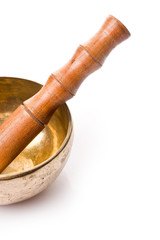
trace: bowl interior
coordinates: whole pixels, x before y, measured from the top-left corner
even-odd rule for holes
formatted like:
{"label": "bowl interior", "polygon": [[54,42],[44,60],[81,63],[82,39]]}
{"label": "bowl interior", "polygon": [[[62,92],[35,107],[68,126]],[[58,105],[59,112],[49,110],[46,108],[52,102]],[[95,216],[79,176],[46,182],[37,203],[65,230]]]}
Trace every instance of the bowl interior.
{"label": "bowl interior", "polygon": [[[58,150],[62,144],[67,135],[70,118],[70,114],[68,108],[66,104],[64,104],[57,109],[53,115],[49,123],[45,128],[19,155],[15,159],[1,174],[6,174],[24,171],[29,169],[43,162],[54,155]],[[0,124],[2,124],[5,119],[24,101],[39,91],[42,85],[28,80],[16,78],[4,77],[0,77]]]}

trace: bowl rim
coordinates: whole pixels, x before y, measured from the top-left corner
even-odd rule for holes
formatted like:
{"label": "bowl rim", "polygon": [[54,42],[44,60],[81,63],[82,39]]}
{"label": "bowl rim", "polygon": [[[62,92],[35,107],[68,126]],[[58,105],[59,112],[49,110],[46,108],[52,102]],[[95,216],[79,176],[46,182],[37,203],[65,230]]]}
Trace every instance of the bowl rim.
{"label": "bowl rim", "polygon": [[[25,176],[34,172],[38,170],[49,163],[57,157],[63,150],[69,141],[71,137],[73,130],[73,122],[72,118],[71,113],[67,104],[66,103],[62,104],[64,105],[67,111],[68,119],[68,127],[66,136],[63,142],[58,150],[52,156],[41,163],[33,167],[26,170],[21,171],[19,172],[4,174],[0,174],[0,181],[9,180],[19,178]],[[22,80],[35,83],[38,85],[43,86],[43,85],[37,82],[30,80],[22,78],[14,77],[5,77],[1,76],[0,79],[8,78],[14,80]]]}

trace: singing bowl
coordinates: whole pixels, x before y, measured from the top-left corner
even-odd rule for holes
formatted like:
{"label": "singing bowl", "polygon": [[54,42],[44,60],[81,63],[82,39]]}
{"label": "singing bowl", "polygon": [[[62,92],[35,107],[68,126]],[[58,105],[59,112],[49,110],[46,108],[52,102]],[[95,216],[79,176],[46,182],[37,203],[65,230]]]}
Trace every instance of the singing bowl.
{"label": "singing bowl", "polygon": [[[55,111],[51,119],[44,129],[19,155],[0,175],[0,205],[6,205],[22,201],[32,197],[44,190],[47,186],[55,180],[63,168],[68,158],[71,148],[73,140],[73,126],[70,112],[66,104],[63,104]],[[32,81],[18,78],[4,77],[0,77],[0,124],[24,101],[39,91],[42,85]]]}

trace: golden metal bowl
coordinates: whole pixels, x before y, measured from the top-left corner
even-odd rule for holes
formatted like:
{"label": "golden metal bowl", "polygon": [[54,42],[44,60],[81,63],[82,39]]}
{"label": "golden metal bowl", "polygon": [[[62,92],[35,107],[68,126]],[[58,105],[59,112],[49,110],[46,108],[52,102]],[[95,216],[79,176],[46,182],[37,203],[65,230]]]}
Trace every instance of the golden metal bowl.
{"label": "golden metal bowl", "polygon": [[[66,104],[64,104],[58,108],[53,115],[49,123],[45,128],[24,150],[0,175],[0,205],[6,205],[22,201],[31,197],[39,193],[46,188],[49,184],[55,180],[63,168],[69,155],[71,149],[73,138],[73,126],[70,112]],[[39,84],[32,81],[16,78],[4,77],[0,77],[0,124],[24,101],[39,91],[42,86]]]}

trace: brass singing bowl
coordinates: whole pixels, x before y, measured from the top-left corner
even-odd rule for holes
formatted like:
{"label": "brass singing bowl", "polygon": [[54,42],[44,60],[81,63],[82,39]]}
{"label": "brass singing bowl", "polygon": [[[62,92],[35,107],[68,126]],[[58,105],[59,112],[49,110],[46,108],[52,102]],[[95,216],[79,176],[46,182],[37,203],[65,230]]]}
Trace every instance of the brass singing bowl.
{"label": "brass singing bowl", "polygon": [[[71,114],[66,104],[64,104],[56,110],[47,126],[45,128],[15,159],[0,175],[0,205],[6,205],[22,201],[32,197],[44,190],[47,186],[55,180],[65,165],[71,149],[73,138],[73,128]],[[23,79],[7,77],[0,77],[0,124],[24,101],[39,91],[42,86],[35,82]]]}

